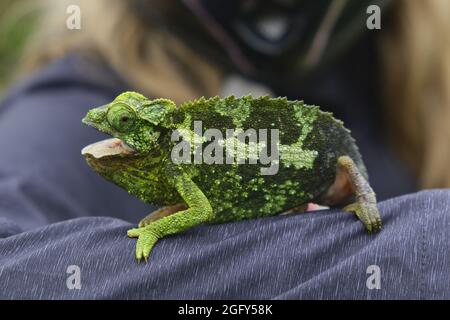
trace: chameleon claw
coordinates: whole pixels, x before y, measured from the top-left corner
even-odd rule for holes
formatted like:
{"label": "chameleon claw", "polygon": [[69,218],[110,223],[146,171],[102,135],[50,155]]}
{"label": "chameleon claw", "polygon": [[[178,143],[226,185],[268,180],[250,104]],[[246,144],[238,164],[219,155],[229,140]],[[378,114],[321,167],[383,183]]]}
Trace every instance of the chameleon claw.
{"label": "chameleon claw", "polygon": [[343,209],[348,212],[353,212],[364,225],[366,228],[369,234],[377,232],[381,230],[381,220],[378,209],[375,203],[372,203],[359,201],[348,205]]}

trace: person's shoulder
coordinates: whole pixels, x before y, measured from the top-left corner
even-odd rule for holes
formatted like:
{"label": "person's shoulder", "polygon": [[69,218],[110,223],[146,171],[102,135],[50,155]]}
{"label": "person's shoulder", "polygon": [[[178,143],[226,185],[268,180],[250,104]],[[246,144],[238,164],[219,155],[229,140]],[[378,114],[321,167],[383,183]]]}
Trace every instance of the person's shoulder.
{"label": "person's shoulder", "polygon": [[52,61],[21,80],[14,84],[7,90],[0,103],[0,113],[4,112],[23,98],[37,95],[41,96],[47,94],[51,96],[56,97],[55,93],[71,91],[75,90],[92,93],[103,94],[111,98],[129,87],[124,80],[107,65],[98,58],[72,53]]}

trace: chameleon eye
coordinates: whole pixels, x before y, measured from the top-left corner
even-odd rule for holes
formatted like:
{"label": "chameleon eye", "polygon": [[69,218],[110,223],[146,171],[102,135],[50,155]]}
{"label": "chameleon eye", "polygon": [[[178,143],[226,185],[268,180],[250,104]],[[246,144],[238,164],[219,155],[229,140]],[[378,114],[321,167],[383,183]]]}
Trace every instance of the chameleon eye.
{"label": "chameleon eye", "polygon": [[113,105],[108,111],[107,114],[107,119],[110,125],[116,130],[120,132],[125,132],[131,129],[135,122],[135,112],[128,105],[121,103]]}

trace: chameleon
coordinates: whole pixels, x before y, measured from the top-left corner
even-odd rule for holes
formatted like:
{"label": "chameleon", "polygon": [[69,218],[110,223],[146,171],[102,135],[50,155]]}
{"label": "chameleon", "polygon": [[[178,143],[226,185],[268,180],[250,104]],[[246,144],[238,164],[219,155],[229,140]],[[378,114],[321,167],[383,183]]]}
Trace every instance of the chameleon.
{"label": "chameleon", "polygon": [[[113,137],[91,144],[82,149],[82,154],[90,167],[99,174],[143,201],[161,208],[151,213],[141,220],[136,228],[128,229],[127,236],[137,239],[135,255],[138,261],[147,260],[152,249],[158,240],[167,236],[179,233],[203,223],[220,223],[273,216],[279,214],[305,211],[309,202],[327,206],[342,207],[344,211],[354,213],[370,234],[381,230],[381,221],[375,194],[368,181],[367,171],[354,139],[341,121],[334,118],[332,113],[321,111],[318,106],[307,105],[301,100],[291,101],[283,97],[273,98],[266,96],[254,98],[250,96],[200,98],[177,105],[167,98],[149,99],[137,92],[123,92],[108,104],[90,109],[82,120],[83,123]],[[270,129],[277,138],[270,149],[278,155],[272,159],[273,172],[269,174],[269,164],[256,161],[250,157],[262,155],[263,148],[268,153],[268,139],[259,141],[238,139],[238,134],[250,129],[260,133]],[[231,150],[231,160],[220,162],[220,146]],[[209,128],[221,133],[236,129],[232,135],[206,137]],[[200,122],[205,135],[196,131],[194,126]],[[207,159],[206,155],[210,156],[208,161],[194,161],[202,158]],[[182,161],[173,155],[183,155]]]}

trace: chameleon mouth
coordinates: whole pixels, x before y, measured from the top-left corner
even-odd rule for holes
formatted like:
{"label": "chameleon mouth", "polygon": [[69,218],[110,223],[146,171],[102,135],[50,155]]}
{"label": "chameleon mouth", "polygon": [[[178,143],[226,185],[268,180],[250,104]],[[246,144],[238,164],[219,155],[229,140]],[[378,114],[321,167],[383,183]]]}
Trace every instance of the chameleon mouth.
{"label": "chameleon mouth", "polygon": [[82,149],[81,154],[86,157],[90,156],[96,159],[100,159],[106,157],[117,156],[121,156],[123,157],[133,155],[137,153],[134,149],[130,147],[121,140],[117,138],[111,138],[104,140],[91,144],[87,146]]}

